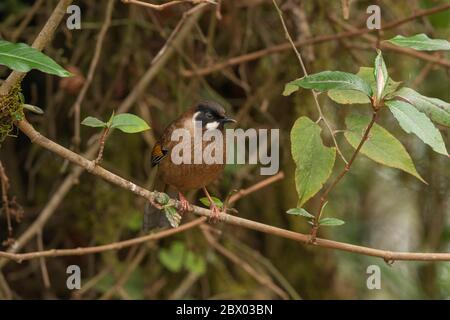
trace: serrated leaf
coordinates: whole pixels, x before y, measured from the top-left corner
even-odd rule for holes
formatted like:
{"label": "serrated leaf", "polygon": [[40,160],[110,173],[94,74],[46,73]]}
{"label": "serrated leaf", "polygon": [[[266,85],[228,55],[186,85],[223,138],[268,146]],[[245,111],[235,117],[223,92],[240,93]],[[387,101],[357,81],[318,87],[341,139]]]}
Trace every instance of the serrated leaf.
{"label": "serrated leaf", "polygon": [[298,206],[300,207],[320,190],[331,174],[334,165],[336,154],[336,149],[327,147],[323,145],[321,137],[321,127],[306,117],[300,117],[295,123],[291,131],[291,150],[292,156],[296,164],[295,177],[295,182],[297,191],[299,198],[299,202]]}
{"label": "serrated leaf", "polygon": [[339,226],[345,224],[345,221],[335,218],[329,217],[324,218],[320,219],[319,224],[321,226]]}
{"label": "serrated leaf", "polygon": [[186,257],[184,265],[188,271],[198,274],[203,274],[206,270],[206,263],[202,256],[197,255],[190,251],[188,251]]}
{"label": "serrated leaf", "polygon": [[377,50],[378,54],[375,60],[374,69],[374,74],[376,85],[376,91],[375,89],[377,101],[380,101],[385,94],[385,89],[387,85],[389,77],[388,74],[386,66],[383,58],[381,50]]}
{"label": "serrated leaf", "polygon": [[[215,197],[211,197],[211,198],[216,206],[220,209],[224,208],[223,207],[223,203],[219,198]],[[208,198],[207,197],[203,197],[199,199],[202,204],[208,207],[210,207],[210,202]]]}
{"label": "serrated leaf", "polygon": [[23,43],[12,43],[8,41],[0,40],[0,64],[8,67],[13,70],[20,72],[27,72],[33,69],[37,69],[43,72],[56,75],[62,77],[67,77],[71,76],[71,73],[67,71],[58,64],[52,59],[41,52]]}
{"label": "serrated leaf", "polygon": [[[370,132],[368,140],[364,144],[360,151],[363,154],[374,161],[386,166],[396,168],[404,171],[414,176],[426,184],[426,182],[416,170],[411,158],[402,144],[391,134],[387,130],[375,123]],[[348,142],[355,148],[358,146],[369,123],[370,119],[367,117],[356,115],[351,115],[346,118],[346,123],[347,129],[344,135]]]}
{"label": "serrated leaf", "polygon": [[178,241],[173,243],[170,249],[161,249],[158,256],[161,263],[168,269],[173,272],[178,272],[182,269],[184,260],[185,251],[185,247],[183,243]]}
{"label": "serrated leaf", "polygon": [[450,50],[450,44],[447,40],[441,39],[430,39],[426,34],[422,33],[410,37],[406,37],[399,35],[387,41],[397,46],[411,48],[420,51],[432,51],[443,50],[447,51]]}
{"label": "serrated leaf", "polygon": [[450,103],[448,103],[439,99],[430,97],[424,96],[410,88],[404,87],[399,90],[392,95],[406,101],[412,105],[418,110],[424,113],[430,117],[433,121],[437,123],[445,126],[450,127]]}
{"label": "serrated leaf", "polygon": [[[328,91],[328,96],[334,101],[340,104],[367,104],[371,103],[370,99],[368,96],[361,92],[353,90],[342,90],[335,89]],[[368,67],[361,67],[356,75],[362,79],[370,85],[373,92],[377,91],[376,81],[374,75],[374,68]],[[388,81],[384,89],[384,96],[387,96],[393,93],[401,83],[388,78]]]}
{"label": "serrated leaf", "polygon": [[107,125],[106,123],[94,117],[90,116],[86,117],[81,123],[83,125],[91,127],[106,127]]}
{"label": "serrated leaf", "polygon": [[111,124],[111,128],[115,128],[120,130],[126,133],[135,133],[143,131],[150,129],[148,125],[144,120],[137,116],[133,114],[127,113],[123,113],[114,116]]}
{"label": "serrated leaf", "polygon": [[171,226],[171,227],[175,228],[179,226],[182,217],[181,216],[173,206],[165,206],[164,208],[164,212]]}
{"label": "serrated leaf", "polygon": [[368,97],[372,96],[372,91],[369,84],[362,79],[358,76],[353,74],[339,71],[326,71],[310,75],[293,81],[288,84],[308,89],[312,89],[320,91],[324,91],[333,89],[350,90],[355,90],[363,93]]}
{"label": "serrated leaf", "polygon": [[309,213],[309,212],[302,208],[292,208],[287,211],[287,213],[293,215],[301,216],[311,219],[315,218],[313,217],[315,216]]}
{"label": "serrated leaf", "polygon": [[[299,90],[299,86],[292,84],[293,81],[289,82],[290,83],[285,84],[284,90],[282,94],[284,96],[288,96],[295,92]],[[294,81],[296,81],[295,79]]]}
{"label": "serrated leaf", "polygon": [[395,100],[385,102],[394,116],[398,121],[403,130],[408,133],[413,133],[420,139],[431,147],[435,151],[441,154],[448,156],[447,150],[441,134],[428,117],[423,113],[419,111],[412,105],[406,102]]}

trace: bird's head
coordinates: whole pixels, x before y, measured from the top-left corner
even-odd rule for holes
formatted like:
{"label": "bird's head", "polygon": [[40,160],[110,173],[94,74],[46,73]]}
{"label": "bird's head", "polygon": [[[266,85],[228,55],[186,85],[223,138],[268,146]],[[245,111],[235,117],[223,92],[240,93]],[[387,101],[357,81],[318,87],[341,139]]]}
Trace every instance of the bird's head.
{"label": "bird's head", "polygon": [[225,113],[225,109],[219,104],[215,102],[211,101],[201,101],[194,107],[194,114],[192,120],[196,122],[200,122],[203,128],[207,130],[222,129],[226,123],[235,123],[235,120],[227,117]]}

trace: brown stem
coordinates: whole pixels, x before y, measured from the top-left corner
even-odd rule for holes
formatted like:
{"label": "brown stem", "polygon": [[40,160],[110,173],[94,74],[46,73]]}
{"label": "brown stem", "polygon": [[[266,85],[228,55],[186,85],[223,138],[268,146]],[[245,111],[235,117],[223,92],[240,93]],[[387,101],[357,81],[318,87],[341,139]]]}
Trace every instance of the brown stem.
{"label": "brown stem", "polygon": [[313,226],[311,232],[311,242],[314,242],[316,238],[317,232],[319,228],[319,220],[324,206],[327,200],[327,198],[330,193],[340,181],[347,173],[350,169],[359,152],[369,136],[370,131],[376,121],[378,115],[379,109],[374,107],[374,109],[371,120],[367,127],[359,144],[355,150],[351,158],[348,163],[344,167],[344,168],[334,181],[330,184],[321,197],[320,202],[317,213],[313,221]]}
{"label": "brown stem", "polygon": [[11,220],[11,215],[9,207],[8,193],[9,185],[9,180],[6,174],[6,172],[3,165],[0,160],[0,175],[2,194],[2,199],[4,211],[6,215],[8,232],[8,238],[11,239],[12,237],[12,232],[13,232]]}
{"label": "brown stem", "polygon": [[95,163],[98,164],[102,161],[103,153],[106,139],[108,135],[109,131],[109,127],[105,127],[103,131],[99,141],[99,149],[97,157],[95,160]]}

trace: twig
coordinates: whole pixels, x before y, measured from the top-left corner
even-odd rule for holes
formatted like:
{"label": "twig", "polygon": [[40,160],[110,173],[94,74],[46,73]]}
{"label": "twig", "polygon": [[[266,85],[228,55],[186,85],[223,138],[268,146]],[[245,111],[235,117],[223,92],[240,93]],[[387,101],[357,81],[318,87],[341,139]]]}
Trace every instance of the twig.
{"label": "twig", "polygon": [[209,227],[205,225],[200,227],[205,238],[212,247],[225,257],[241,268],[246,272],[259,283],[264,286],[266,286],[285,301],[290,297],[286,293],[273,282],[269,277],[259,274],[251,265],[223,246],[212,236],[208,228]]}
{"label": "twig", "polygon": [[313,243],[316,237],[319,226],[319,221],[322,211],[327,200],[328,195],[339,182],[346,174],[350,169],[359,152],[364,144],[367,140],[371,129],[375,123],[377,118],[378,112],[378,108],[374,108],[372,118],[370,122],[365,130],[362,138],[354,152],[349,162],[345,166],[341,172],[336,178],[328,187],[324,192],[321,197],[320,202],[317,213],[314,218],[313,222],[313,226],[311,232],[311,240]]}
{"label": "twig", "polygon": [[197,282],[201,275],[200,273],[190,272],[189,272],[187,276],[180,284],[170,295],[167,300],[177,300],[182,299],[192,286]]}
{"label": "twig", "polygon": [[71,249],[55,249],[25,253],[12,253],[0,251],[0,256],[20,263],[23,261],[33,259],[45,257],[77,256],[97,253],[114,250],[118,250],[138,244],[159,239],[170,236],[177,233],[182,232],[197,226],[206,221],[206,217],[201,217],[176,228],[165,230],[160,232],[123,241],[103,245],[88,247],[82,247]]}
{"label": "twig", "polygon": [[183,3],[193,3],[191,4],[208,3],[215,4],[215,2],[211,0],[176,0],[170,1],[166,3],[160,4],[153,4],[137,0],[120,0],[124,3],[127,4],[131,4],[138,5],[153,9],[160,11],[161,11],[170,7]]}
{"label": "twig", "polygon": [[145,246],[141,246],[137,254],[133,258],[130,263],[128,263],[126,268],[121,274],[116,284],[112,287],[100,297],[100,300],[108,300],[112,298],[116,292],[118,292],[127,282],[129,278],[133,272],[139,265],[145,256],[148,248]]}
{"label": "twig", "polygon": [[[379,42],[379,38],[365,33],[362,37],[371,43],[373,46],[378,47],[384,50],[387,50],[403,54],[419,59],[439,65],[443,67],[450,68],[450,61],[447,60],[437,55],[426,54],[422,52],[407,48],[400,47],[392,44],[388,42]],[[357,29],[351,25],[341,21],[331,14],[329,15],[329,19],[350,32],[355,32],[359,29]],[[369,47],[368,49],[373,49]]]}
{"label": "twig", "polygon": [[228,201],[229,205],[248,195],[261,189],[266,187],[271,184],[284,178],[284,173],[281,171],[275,175],[261,181],[248,188],[244,189],[242,189],[236,193],[231,196]]}
{"label": "twig", "polygon": [[[39,260],[40,265],[44,284],[45,288],[48,289],[51,287],[50,277],[49,276],[47,267],[45,257],[40,257]],[[44,251],[44,248],[42,236],[42,230],[40,230],[37,235],[37,246],[39,251]]]}
{"label": "twig", "polygon": [[[186,77],[205,75],[242,63],[258,59],[265,56],[288,50],[292,47],[288,41],[271,47],[234,57],[207,67],[199,68],[196,70],[186,70],[182,71],[182,75]],[[338,40],[344,38],[356,37],[365,34],[370,33],[375,31],[364,27],[353,31],[349,31],[336,34],[319,36],[305,40],[301,40],[294,42],[295,46],[298,47],[317,44],[329,41]],[[411,16],[388,23],[383,26],[381,30],[386,30],[391,29],[420,17],[431,15],[440,12],[444,11],[450,8],[450,4],[446,4],[433,8],[419,11]],[[432,61],[440,65],[444,65],[442,60]],[[422,53],[421,57],[428,55]]]}
{"label": "twig", "polygon": [[6,243],[8,243],[10,239],[14,238],[13,237],[13,232],[11,220],[10,204],[8,199],[9,181],[8,177],[7,177],[5,169],[1,161],[0,162],[0,178],[2,194],[3,211],[5,212],[7,222],[8,236],[8,240],[6,240]]}
{"label": "twig", "polygon": [[109,0],[106,8],[105,19],[102,26],[97,39],[96,38],[96,43],[93,57],[91,61],[86,79],[80,91],[74,104],[70,110],[74,113],[74,133],[73,142],[75,147],[75,151],[79,149],[79,145],[81,141],[80,134],[80,113],[81,105],[92,82],[100,57],[105,37],[111,22],[111,19],[114,6],[114,0]]}
{"label": "twig", "polygon": [[97,157],[95,160],[95,163],[98,164],[101,162],[103,155],[104,147],[105,145],[105,141],[109,132],[109,127],[105,127],[107,128],[104,128],[100,138],[99,141],[99,149]]}
{"label": "twig", "polygon": [[1,299],[4,299],[9,300],[13,299],[13,294],[11,289],[4,276],[2,272],[0,272],[0,295]]}
{"label": "twig", "polygon": [[[339,146],[336,139],[334,134],[334,130],[331,126],[329,122],[326,118],[319,103],[317,96],[318,95],[315,90],[311,90],[317,110],[319,114],[319,119],[323,120],[330,133],[337,152],[345,163],[348,163]],[[302,69],[304,76],[308,75],[306,68],[301,55],[297,49],[295,44],[290,35],[284,20],[283,15],[281,9],[277,6],[276,0],[272,0],[273,3],[277,11],[281,21],[284,31],[285,31],[285,35],[292,47],[298,59]]]}
{"label": "twig", "polygon": [[29,23],[37,12],[44,1],[45,0],[37,0],[33,5],[28,11],[18,27],[16,28],[11,36],[11,41],[13,42],[17,41],[17,40],[25,28]]}

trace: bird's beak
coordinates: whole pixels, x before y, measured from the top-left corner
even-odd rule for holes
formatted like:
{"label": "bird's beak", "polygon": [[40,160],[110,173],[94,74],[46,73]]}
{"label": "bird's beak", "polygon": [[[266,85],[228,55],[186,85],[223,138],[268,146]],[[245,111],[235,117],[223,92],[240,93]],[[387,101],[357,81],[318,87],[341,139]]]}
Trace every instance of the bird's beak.
{"label": "bird's beak", "polygon": [[222,121],[220,122],[224,124],[227,123],[236,123],[236,120],[229,118],[224,118],[219,121]]}

